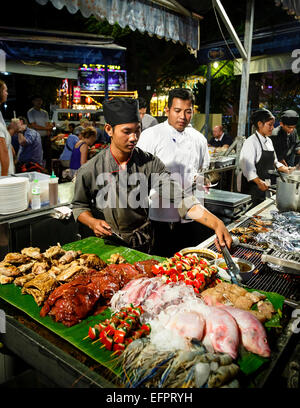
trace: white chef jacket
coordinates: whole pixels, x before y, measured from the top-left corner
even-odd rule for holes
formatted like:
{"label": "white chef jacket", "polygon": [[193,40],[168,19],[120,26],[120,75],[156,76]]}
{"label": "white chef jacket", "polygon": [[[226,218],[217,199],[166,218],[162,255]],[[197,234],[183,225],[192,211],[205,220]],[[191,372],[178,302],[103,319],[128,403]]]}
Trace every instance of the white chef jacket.
{"label": "white chef jacket", "polygon": [[[173,127],[166,121],[143,131],[137,144],[139,148],[156,156],[164,163],[172,178],[180,182],[180,183],[187,192],[191,186],[195,176],[200,169],[208,168],[210,160],[207,141],[204,136],[190,125],[185,128],[183,132],[179,132]],[[151,189],[150,193],[149,214],[149,218],[156,221],[171,222],[185,222],[179,216],[177,208],[171,203],[166,200],[161,199],[155,190]]]}
{"label": "white chef jacket", "polygon": [[[240,167],[244,176],[250,181],[257,177],[258,177],[255,165],[260,159],[262,154],[261,146],[259,142],[255,133],[246,139],[242,147],[240,154]],[[262,136],[258,131],[257,134],[260,140],[264,150],[269,151],[274,151],[274,158],[275,156],[274,164],[278,168],[284,165],[278,161],[273,145],[272,140],[268,137]]]}

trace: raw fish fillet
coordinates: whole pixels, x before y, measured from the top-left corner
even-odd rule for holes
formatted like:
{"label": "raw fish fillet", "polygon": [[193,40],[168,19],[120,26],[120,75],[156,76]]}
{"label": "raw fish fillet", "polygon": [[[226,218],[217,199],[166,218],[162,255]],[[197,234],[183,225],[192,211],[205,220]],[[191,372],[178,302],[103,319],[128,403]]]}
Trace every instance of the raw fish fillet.
{"label": "raw fish fillet", "polygon": [[270,349],[268,344],[267,339],[266,333],[264,328],[260,321],[250,312],[228,306],[224,306],[225,310],[233,316],[237,323],[241,333],[241,339],[242,343],[247,350],[259,355],[263,357],[270,357]]}

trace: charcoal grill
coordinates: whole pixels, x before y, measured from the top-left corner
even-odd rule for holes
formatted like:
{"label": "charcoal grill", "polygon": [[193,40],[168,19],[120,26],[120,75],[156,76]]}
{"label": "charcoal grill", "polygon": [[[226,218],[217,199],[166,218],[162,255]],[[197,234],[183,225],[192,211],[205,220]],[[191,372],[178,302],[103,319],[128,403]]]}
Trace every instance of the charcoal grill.
{"label": "charcoal grill", "polygon": [[[246,259],[254,264],[256,268],[251,278],[247,282],[246,286],[252,289],[262,290],[264,291],[275,292],[283,296],[287,299],[286,302],[299,307],[297,303],[293,302],[300,302],[300,275],[292,275],[287,273],[283,273],[273,270],[263,262],[264,251],[250,248],[245,244],[241,244],[232,249],[232,256]],[[218,251],[214,243],[207,247],[214,251]]]}

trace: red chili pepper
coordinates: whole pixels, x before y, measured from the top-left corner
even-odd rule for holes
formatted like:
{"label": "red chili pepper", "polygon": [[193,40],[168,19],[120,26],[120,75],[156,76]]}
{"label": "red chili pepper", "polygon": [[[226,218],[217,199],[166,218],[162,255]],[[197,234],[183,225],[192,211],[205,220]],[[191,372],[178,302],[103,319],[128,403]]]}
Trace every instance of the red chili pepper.
{"label": "red chili pepper", "polygon": [[194,279],[194,275],[192,271],[188,271],[187,274],[188,278],[192,280]]}
{"label": "red chili pepper", "polygon": [[199,280],[195,279],[193,282],[193,286],[199,289],[201,285],[201,282]]}

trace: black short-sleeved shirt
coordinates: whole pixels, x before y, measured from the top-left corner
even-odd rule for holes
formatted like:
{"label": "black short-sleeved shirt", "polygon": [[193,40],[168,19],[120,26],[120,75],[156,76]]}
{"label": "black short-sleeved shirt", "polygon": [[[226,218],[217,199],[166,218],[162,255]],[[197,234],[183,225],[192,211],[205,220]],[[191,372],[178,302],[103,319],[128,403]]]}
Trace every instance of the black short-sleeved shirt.
{"label": "black short-sleeved shirt", "polygon": [[297,151],[300,150],[300,143],[296,129],[288,135],[282,128],[280,125],[273,130],[271,138],[277,157],[279,161],[285,160],[289,166],[294,166],[295,162],[295,156]]}
{"label": "black short-sleeved shirt", "polygon": [[225,145],[231,145],[233,141],[232,137],[228,134],[225,134],[224,132],[222,139],[220,140],[216,140],[214,137],[210,139],[209,143],[208,144],[214,147],[221,147]]}

